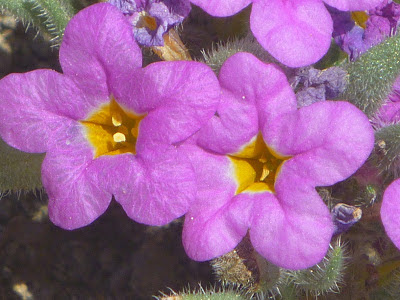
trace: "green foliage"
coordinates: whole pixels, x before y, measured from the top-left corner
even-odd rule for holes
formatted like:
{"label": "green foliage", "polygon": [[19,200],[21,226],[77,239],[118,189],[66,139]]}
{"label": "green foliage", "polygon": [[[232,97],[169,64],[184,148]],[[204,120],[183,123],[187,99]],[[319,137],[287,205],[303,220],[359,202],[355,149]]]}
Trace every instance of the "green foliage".
{"label": "green foliage", "polygon": [[236,300],[247,299],[242,296],[232,291],[221,292],[213,293],[215,292],[210,292],[206,292],[197,294],[183,294],[181,299],[184,300],[231,300],[238,299]]}
{"label": "green foliage", "polygon": [[[220,43],[213,47],[211,51],[207,52],[202,52],[204,58],[203,61],[212,68],[217,75],[223,63],[231,56],[239,52],[247,52],[251,53],[255,56],[262,61],[267,62],[273,62],[279,64],[274,58],[267,53],[252,35],[248,35],[241,39],[235,39],[231,41],[224,43]],[[284,66],[280,65],[281,68],[288,69]]]}
{"label": "green foliage", "polygon": [[198,290],[190,292],[189,291],[185,291],[181,293],[171,292],[174,293],[170,296],[164,294],[160,297],[156,297],[156,299],[161,300],[168,300],[172,299],[181,300],[245,300],[249,297],[243,296],[241,292],[230,288],[222,288],[219,290],[212,288],[206,291],[201,285]]}
{"label": "green foliage", "polygon": [[349,82],[346,90],[340,99],[346,99],[358,107],[370,117],[378,110],[389,93],[396,78],[400,73],[400,35],[396,35],[387,39],[383,42],[372,48],[361,56],[357,61],[345,65],[347,71],[349,75]]}
{"label": "green foliage", "polygon": [[32,154],[19,151],[9,146],[4,141],[0,140],[0,194],[9,191],[17,192],[34,190],[42,188],[41,179],[41,166],[44,156],[43,154]]}
{"label": "green foliage", "polygon": [[382,172],[389,172],[384,175],[389,175],[390,178],[395,178],[399,177],[400,173],[399,165],[400,151],[400,124],[394,124],[380,129],[376,131],[375,136],[376,143],[375,144],[375,148],[370,158],[371,164],[378,168]]}
{"label": "green foliage", "polygon": [[338,291],[338,285],[341,283],[345,266],[344,247],[338,242],[334,247],[330,246],[328,253],[322,262],[311,268],[297,271],[287,271],[287,282],[296,286],[298,290],[302,290],[307,294],[315,295],[316,296],[325,294],[331,292]]}
{"label": "green foliage", "polygon": [[281,295],[281,299],[284,300],[297,300],[298,298],[296,291],[296,287],[293,283],[290,283],[286,284],[282,284],[279,288],[280,293]]}
{"label": "green foliage", "polygon": [[34,26],[43,34],[51,37],[55,44],[60,44],[66,26],[70,19],[82,8],[79,4],[77,0],[56,0],[58,1],[50,0],[0,0],[0,9],[8,11],[18,19],[22,20],[25,24]]}

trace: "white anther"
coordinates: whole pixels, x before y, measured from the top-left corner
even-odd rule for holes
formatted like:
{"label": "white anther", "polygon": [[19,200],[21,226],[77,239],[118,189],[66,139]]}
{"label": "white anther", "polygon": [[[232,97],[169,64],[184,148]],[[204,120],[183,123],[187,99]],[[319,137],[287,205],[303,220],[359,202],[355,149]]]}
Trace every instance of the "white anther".
{"label": "white anther", "polygon": [[116,113],[113,113],[112,118],[111,116],[112,124],[116,127],[117,127],[121,125],[122,123],[122,117],[118,112],[114,112]]}
{"label": "white anther", "polygon": [[115,133],[113,136],[113,140],[118,143],[121,142],[125,142],[126,140],[126,138],[124,134],[119,132]]}
{"label": "white anther", "polygon": [[260,179],[260,181],[264,181],[268,176],[270,172],[268,168],[264,165],[263,168],[262,173]]}

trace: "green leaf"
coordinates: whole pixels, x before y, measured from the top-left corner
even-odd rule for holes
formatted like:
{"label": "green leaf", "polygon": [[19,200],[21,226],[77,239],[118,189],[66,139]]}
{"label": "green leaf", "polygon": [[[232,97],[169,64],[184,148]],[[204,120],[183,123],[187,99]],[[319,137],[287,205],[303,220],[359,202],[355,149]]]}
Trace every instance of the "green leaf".
{"label": "green leaf", "polygon": [[394,81],[400,73],[400,35],[396,35],[388,38],[380,44],[370,49],[354,62],[345,65],[347,71],[349,75],[349,81],[346,89],[343,95],[339,98],[346,99],[355,105],[363,111],[370,117],[374,115],[382,105],[385,99],[391,91]]}
{"label": "green leaf", "polygon": [[335,246],[330,246],[328,253],[321,263],[311,268],[298,271],[287,271],[287,281],[295,285],[299,289],[316,296],[331,292],[338,291],[338,285],[343,281],[343,273],[345,266],[344,248],[340,243],[340,241],[337,241]]}
{"label": "green leaf", "polygon": [[0,9],[8,11],[27,25],[31,25],[37,28],[42,34],[51,36],[53,41],[58,45],[61,41],[65,28],[70,19],[82,8],[76,4],[76,0],[56,0],[58,1],[50,0],[0,0]]}

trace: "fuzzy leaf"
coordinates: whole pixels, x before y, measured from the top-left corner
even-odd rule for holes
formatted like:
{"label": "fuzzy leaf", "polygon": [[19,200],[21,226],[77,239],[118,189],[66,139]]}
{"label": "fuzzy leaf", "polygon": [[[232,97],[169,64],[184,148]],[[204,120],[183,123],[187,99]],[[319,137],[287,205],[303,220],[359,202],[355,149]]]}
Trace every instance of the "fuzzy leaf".
{"label": "fuzzy leaf", "polygon": [[56,44],[60,43],[66,26],[70,19],[82,8],[76,4],[76,0],[60,0],[56,1],[52,0],[0,0],[0,6],[1,10],[7,10],[17,18],[21,20],[28,25],[32,25],[38,29],[43,34],[47,34],[52,37]]}
{"label": "fuzzy leaf", "polygon": [[314,267],[308,269],[296,271],[288,271],[288,282],[294,284],[299,289],[316,296],[330,292],[334,292],[338,290],[338,285],[343,281],[343,272],[345,267],[344,248],[338,241],[335,246],[331,247],[323,261]]}
{"label": "fuzzy leaf", "polygon": [[62,38],[65,28],[70,19],[77,13],[72,5],[71,1],[63,0],[53,1],[55,0],[28,0],[35,4],[35,10],[38,15],[43,18],[46,27],[48,32],[56,39],[60,42]]}
{"label": "fuzzy leaf", "polygon": [[36,14],[32,14],[33,9],[34,5],[32,2],[25,0],[0,0],[0,7],[1,11],[7,10],[18,19],[24,23],[28,25],[32,25],[37,28],[41,30],[45,30],[45,26],[42,23],[40,18]]}
{"label": "fuzzy leaf", "polygon": [[343,95],[338,98],[346,99],[355,105],[363,111],[370,117],[376,113],[389,93],[396,78],[400,73],[400,35],[398,34],[387,39],[380,44],[370,49],[354,62],[350,63],[345,66],[349,75],[349,82]]}

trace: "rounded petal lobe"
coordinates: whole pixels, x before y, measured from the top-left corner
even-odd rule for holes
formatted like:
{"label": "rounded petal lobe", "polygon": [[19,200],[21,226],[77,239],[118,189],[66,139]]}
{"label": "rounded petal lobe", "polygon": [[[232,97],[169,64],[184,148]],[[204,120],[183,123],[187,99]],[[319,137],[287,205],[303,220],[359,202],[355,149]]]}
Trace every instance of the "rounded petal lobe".
{"label": "rounded petal lobe", "polygon": [[204,64],[193,62],[178,61],[174,62],[161,62],[150,65],[141,73],[140,80],[131,87],[128,83],[125,87],[121,87],[122,93],[116,95],[118,102],[138,113],[150,112],[142,121],[140,130],[143,134],[140,138],[144,143],[138,141],[138,146],[148,143],[161,142],[168,144],[180,142],[198,131],[216,112],[221,91],[218,81],[211,69]]}
{"label": "rounded petal lobe", "polygon": [[43,185],[49,197],[49,217],[54,224],[65,229],[71,230],[85,226],[89,224],[99,217],[107,208],[112,198],[111,193],[105,191],[99,182],[96,174],[101,170],[93,159],[93,152],[83,137],[80,126],[79,125],[69,129],[69,139],[60,142],[47,153],[42,165],[42,179]]}
{"label": "rounded petal lobe", "polygon": [[323,4],[321,0],[269,0],[254,2],[250,19],[251,30],[261,45],[274,57],[282,63],[290,67],[302,67],[317,62],[328,50],[330,46],[333,27],[331,16]]}
{"label": "rounded petal lobe", "polygon": [[258,119],[256,107],[254,103],[246,102],[242,99],[234,96],[229,91],[225,90],[222,95],[216,115],[211,118],[207,124],[203,126],[197,134],[197,144],[204,148],[221,154],[234,153],[239,151],[242,146],[249,142],[253,136],[257,135],[259,130],[258,123]]}
{"label": "rounded petal lobe", "polygon": [[324,0],[325,3],[340,10],[345,11],[361,11],[376,8],[381,2],[382,4],[383,0]]}
{"label": "rounded petal lobe", "polygon": [[285,177],[275,185],[276,191],[276,195],[270,194],[266,198],[265,193],[260,193],[253,196],[255,200],[251,221],[250,238],[255,249],[269,261],[281,267],[289,269],[302,269],[313,266],[323,259],[328,249],[332,235],[333,227],[330,214],[328,209],[313,187],[309,187],[304,185],[300,177],[294,176],[291,178]]}
{"label": "rounded petal lobe", "polygon": [[259,126],[261,127],[267,120],[272,119],[278,115],[286,113],[297,109],[297,104],[294,92],[291,88],[284,73],[279,68],[272,64],[266,64],[257,59],[254,55],[247,53],[237,53],[229,58],[222,66],[219,75],[219,80],[222,87],[228,90],[237,97],[240,102],[252,104],[256,106],[259,112],[267,112],[265,113],[259,113]]}
{"label": "rounded petal lobe", "polygon": [[183,231],[183,244],[189,257],[198,261],[203,261],[211,259],[224,254],[232,250],[246,233],[247,227],[235,226],[235,220],[230,217],[228,209],[231,200],[234,196],[236,188],[229,161],[226,157],[220,155],[216,155],[203,151],[195,146],[186,146],[196,174],[197,190],[196,201],[192,203],[189,211],[186,215]]}
{"label": "rounded petal lobe", "polygon": [[0,134],[5,141],[12,146],[23,151],[32,152],[44,152],[48,150],[50,145],[56,142],[64,137],[69,128],[76,120],[84,117],[92,108],[91,102],[96,102],[93,98],[86,95],[73,82],[63,75],[51,70],[38,70],[21,74],[11,74],[4,78],[0,82]]}
{"label": "rounded petal lobe", "polygon": [[249,0],[238,0],[234,1],[230,0],[190,0],[190,2],[200,7],[212,16],[223,17],[234,15],[247,6],[253,1]]}
{"label": "rounded petal lobe", "polygon": [[280,116],[270,123],[266,124],[262,131],[265,142],[275,151],[285,156],[295,156],[284,163],[281,172],[293,173],[297,174],[310,184],[314,186],[322,186],[331,185],[350,176],[365,162],[373,148],[374,140],[373,130],[365,114],[353,105],[347,102],[335,101],[322,101],[302,108],[292,113]]}
{"label": "rounded petal lobe", "polygon": [[[120,203],[129,217],[138,222],[149,225],[165,225],[186,213],[189,209],[190,203],[194,201],[196,190],[193,168],[183,152],[170,146],[170,148],[159,151],[150,157],[139,154],[135,156],[128,154],[120,155],[112,157],[101,157],[103,167],[101,175],[104,185],[114,194],[116,201]],[[109,174],[113,174],[111,178]]]}
{"label": "rounded petal lobe", "polygon": [[112,84],[118,80],[123,80],[136,69],[141,67],[142,60],[141,51],[134,39],[132,32],[131,26],[122,13],[115,7],[107,3],[100,3],[91,6],[81,11],[71,19],[66,28],[60,50],[60,61],[64,74],[69,75],[77,81],[87,93],[99,95],[108,96],[113,90]]}
{"label": "rounded petal lobe", "polygon": [[386,232],[389,237],[395,245],[396,247],[400,249],[400,179],[397,179],[388,186],[384,192],[382,204],[380,213],[382,222],[384,226]]}
{"label": "rounded petal lobe", "polygon": [[167,61],[154,63],[149,65],[141,71],[131,80],[120,82],[119,87],[115,94],[116,99],[122,104],[138,113],[146,113],[160,107],[166,107],[185,106],[187,110],[200,110],[199,114],[210,110],[214,113],[219,100],[218,97],[221,91],[216,77],[212,70],[206,65],[202,63],[189,61]]}

